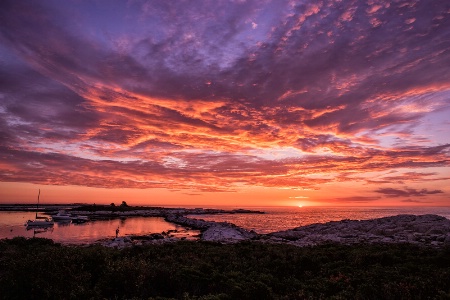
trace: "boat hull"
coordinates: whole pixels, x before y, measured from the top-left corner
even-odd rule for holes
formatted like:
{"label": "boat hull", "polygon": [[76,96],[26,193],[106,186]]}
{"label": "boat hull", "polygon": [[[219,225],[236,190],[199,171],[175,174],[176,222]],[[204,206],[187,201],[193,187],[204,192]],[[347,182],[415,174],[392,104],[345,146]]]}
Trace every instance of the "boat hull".
{"label": "boat hull", "polygon": [[70,214],[63,210],[60,210],[58,213],[52,216],[52,220],[58,222],[70,222],[72,220],[72,216]]}
{"label": "boat hull", "polygon": [[25,225],[28,227],[50,227],[54,225],[54,222],[52,221],[42,221],[38,220],[32,221],[34,220],[29,220]]}
{"label": "boat hull", "polygon": [[53,216],[52,219],[54,221],[60,222],[61,221],[70,221],[73,219],[69,216]]}
{"label": "boat hull", "polygon": [[72,223],[78,223],[76,224],[83,223],[84,223],[88,221],[90,219],[86,216],[76,216],[72,217]]}

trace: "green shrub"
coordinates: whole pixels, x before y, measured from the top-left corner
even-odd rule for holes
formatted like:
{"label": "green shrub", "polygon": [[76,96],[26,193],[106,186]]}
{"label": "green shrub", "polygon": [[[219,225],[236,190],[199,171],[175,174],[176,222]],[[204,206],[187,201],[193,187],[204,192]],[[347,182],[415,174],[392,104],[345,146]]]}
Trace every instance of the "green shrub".
{"label": "green shrub", "polygon": [[0,241],[0,299],[322,299],[421,299],[426,298],[447,299],[450,294],[450,249],[439,249],[421,248],[409,245],[356,245],[352,246],[334,245],[300,248],[287,245],[275,245],[251,242],[228,245],[213,243],[183,241],[171,244],[142,246],[119,250],[95,246],[82,247],[62,246],[45,239],[14,238]]}

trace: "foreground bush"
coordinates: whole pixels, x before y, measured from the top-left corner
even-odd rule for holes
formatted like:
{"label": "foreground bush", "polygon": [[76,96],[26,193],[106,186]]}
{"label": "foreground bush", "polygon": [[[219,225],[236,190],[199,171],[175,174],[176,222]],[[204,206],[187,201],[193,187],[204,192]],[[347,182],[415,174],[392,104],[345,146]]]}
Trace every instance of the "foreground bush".
{"label": "foreground bush", "polygon": [[0,241],[0,299],[322,299],[450,299],[450,249],[428,249],[407,245],[360,245],[354,246],[332,245],[302,248],[285,245],[270,245],[253,242],[230,245],[196,242],[181,242],[172,244],[136,247],[123,250],[108,249],[100,246],[70,247],[54,244],[51,240],[15,238]]}

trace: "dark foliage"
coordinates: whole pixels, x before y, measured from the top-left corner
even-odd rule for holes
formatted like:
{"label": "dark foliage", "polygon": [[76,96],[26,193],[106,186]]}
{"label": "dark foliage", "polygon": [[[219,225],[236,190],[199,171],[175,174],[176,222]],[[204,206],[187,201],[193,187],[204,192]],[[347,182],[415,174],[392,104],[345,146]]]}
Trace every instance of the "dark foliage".
{"label": "dark foliage", "polygon": [[227,245],[199,242],[180,242],[171,244],[134,247],[122,251],[99,246],[77,247],[62,246],[45,239],[14,238],[0,241],[0,299],[446,299],[450,298],[450,249],[437,249],[421,248],[409,245],[358,245],[354,246],[332,245],[302,248],[285,245],[271,245],[254,242]]}

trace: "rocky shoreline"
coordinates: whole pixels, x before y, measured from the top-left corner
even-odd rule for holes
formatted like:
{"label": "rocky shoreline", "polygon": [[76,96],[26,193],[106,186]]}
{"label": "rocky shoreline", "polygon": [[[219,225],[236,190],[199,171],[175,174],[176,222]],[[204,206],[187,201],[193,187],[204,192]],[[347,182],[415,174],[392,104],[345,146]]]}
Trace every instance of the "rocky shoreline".
{"label": "rocky shoreline", "polygon": [[288,230],[268,234],[268,239],[274,241],[279,240],[297,246],[308,246],[326,243],[339,243],[349,245],[359,243],[406,243],[419,245],[439,247],[444,246],[450,246],[450,220],[438,215],[398,215],[394,216],[367,220],[345,220],[332,222],[328,222],[323,224],[313,224]]}
{"label": "rocky shoreline", "polygon": [[[155,244],[175,242],[185,239],[191,239],[223,243],[234,243],[244,241],[255,241],[265,243],[283,243],[302,247],[333,243],[348,245],[355,244],[373,244],[377,243],[392,244],[404,243],[434,247],[445,247],[450,246],[450,220],[438,215],[399,215],[367,220],[344,220],[313,224],[282,231],[265,234],[259,234],[227,222],[206,221],[200,218],[204,214],[241,214],[245,213],[254,214],[261,214],[265,212],[242,209],[227,210],[219,209],[190,208],[138,207],[118,207],[89,205],[71,208],[71,213],[86,215],[91,220],[95,220],[134,217],[162,217],[168,222],[181,225],[184,229],[152,234],[141,236],[129,236],[97,241],[104,246],[121,248],[151,243]],[[188,236],[182,232],[186,232],[191,229],[198,230],[199,234],[195,236]],[[49,212],[55,207],[47,207]]]}
{"label": "rocky shoreline", "polygon": [[[183,212],[168,213],[164,216],[167,221],[190,228],[200,230],[199,240],[223,243],[234,243],[244,241],[255,241],[265,243],[283,243],[302,247],[333,243],[337,243],[347,245],[364,243],[368,244],[385,243],[383,244],[405,243],[433,247],[443,247],[450,246],[450,220],[437,215],[400,215],[367,220],[345,220],[314,224],[283,231],[266,234],[258,234],[230,223],[209,221],[185,216]],[[181,240],[168,233],[154,234],[144,237],[129,237],[117,238],[111,241],[103,241],[102,245],[121,248],[138,244],[175,242]]]}
{"label": "rocky shoreline", "polygon": [[174,208],[152,207],[127,207],[111,208],[106,206],[93,208],[89,206],[86,211],[86,207],[78,207],[71,210],[72,213],[86,215],[92,220],[121,218],[132,217],[162,217],[166,218],[169,216],[201,215],[210,214],[237,214],[235,213],[244,214],[248,213],[251,214],[264,214],[264,212],[260,211],[241,209],[223,210],[225,209],[195,208]]}

